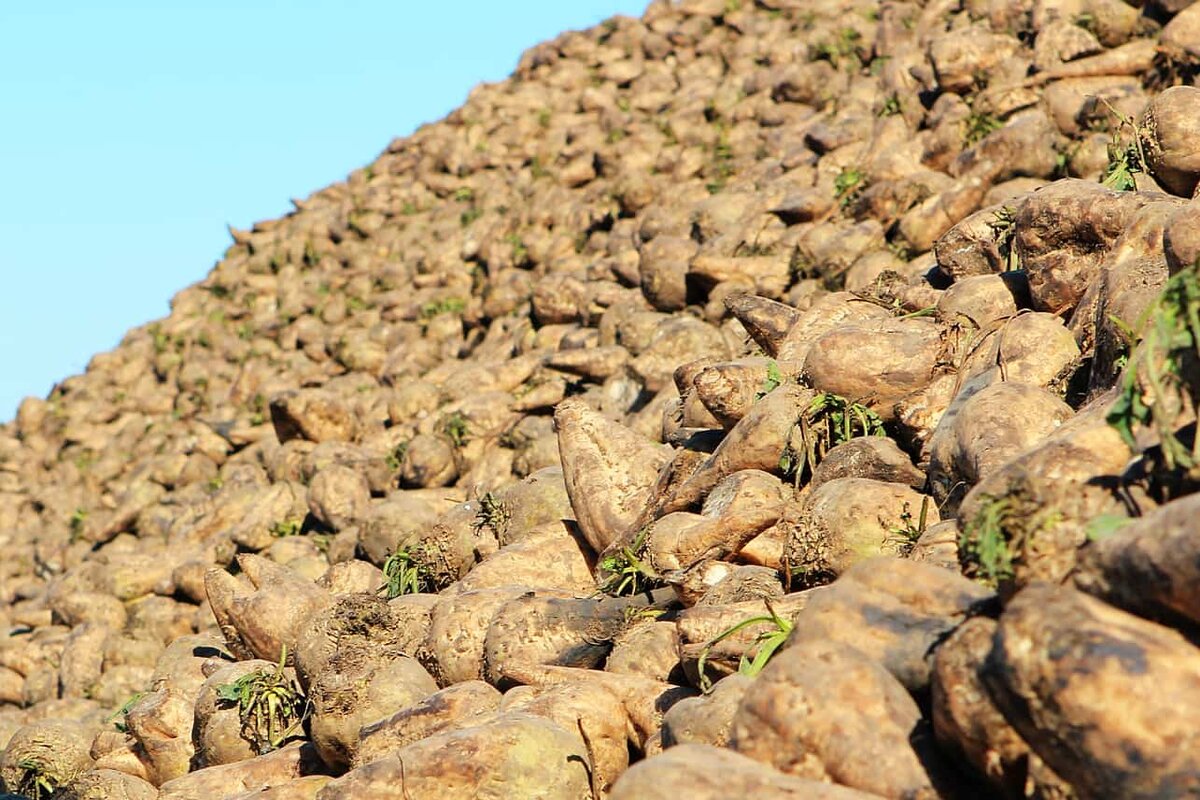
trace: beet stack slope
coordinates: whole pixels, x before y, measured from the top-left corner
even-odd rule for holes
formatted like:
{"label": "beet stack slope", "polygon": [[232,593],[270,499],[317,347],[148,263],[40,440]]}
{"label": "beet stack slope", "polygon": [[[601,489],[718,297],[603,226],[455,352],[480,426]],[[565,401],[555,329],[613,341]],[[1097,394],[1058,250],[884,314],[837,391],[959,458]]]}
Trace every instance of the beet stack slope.
{"label": "beet stack slope", "polygon": [[1174,0],[1026,0],[832,3],[822,0],[656,0],[640,20],[622,18],[533,47],[507,82],[478,88],[450,117],[391,144],[375,162],[235,239],[206,280],[177,294],[169,317],[137,329],[0,431],[0,789],[31,798],[694,798],[1175,797],[1200,791],[1200,594],[1200,441],[1196,434],[1200,358],[1200,6]]}

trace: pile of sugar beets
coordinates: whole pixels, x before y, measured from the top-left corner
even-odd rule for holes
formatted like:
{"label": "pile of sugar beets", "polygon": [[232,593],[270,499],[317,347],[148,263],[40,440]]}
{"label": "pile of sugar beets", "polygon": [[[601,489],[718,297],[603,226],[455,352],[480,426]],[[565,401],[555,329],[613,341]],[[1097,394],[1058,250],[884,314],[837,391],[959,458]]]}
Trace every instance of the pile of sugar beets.
{"label": "pile of sugar beets", "polygon": [[655,0],[640,20],[621,18],[532,48],[507,82],[480,87],[448,118],[395,142],[370,166],[300,202],[292,214],[242,230],[207,279],[175,296],[170,317],[134,330],[43,400],[27,399],[0,435],[0,791],[35,800],[585,798],[1173,798],[1200,794],[1200,197],[1200,3],[1108,0]]}

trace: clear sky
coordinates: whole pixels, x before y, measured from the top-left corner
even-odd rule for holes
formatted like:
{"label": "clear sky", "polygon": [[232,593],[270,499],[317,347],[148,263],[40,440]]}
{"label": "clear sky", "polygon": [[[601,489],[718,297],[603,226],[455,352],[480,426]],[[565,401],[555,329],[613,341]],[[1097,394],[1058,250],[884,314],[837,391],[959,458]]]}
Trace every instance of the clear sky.
{"label": "clear sky", "polygon": [[290,210],[289,197],[302,197],[374,159],[392,138],[443,116],[461,103],[474,83],[507,77],[523,50],[566,29],[590,26],[614,14],[640,15],[648,0],[464,0],[428,3],[411,0],[0,0],[0,421],[9,420],[24,395],[45,396],[58,380],[82,370],[93,353],[112,348],[129,328],[167,314],[170,295],[203,277],[229,244],[226,223],[242,228]]}

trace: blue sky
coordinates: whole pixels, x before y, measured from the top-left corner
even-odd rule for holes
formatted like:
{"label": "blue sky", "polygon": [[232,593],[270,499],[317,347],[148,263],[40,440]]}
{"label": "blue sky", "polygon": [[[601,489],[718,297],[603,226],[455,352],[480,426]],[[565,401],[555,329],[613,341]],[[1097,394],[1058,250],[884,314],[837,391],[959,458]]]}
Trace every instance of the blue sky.
{"label": "blue sky", "polygon": [[302,197],[374,159],[390,139],[443,116],[461,103],[474,83],[507,77],[523,50],[566,29],[587,27],[615,14],[639,15],[648,0],[463,0],[428,4],[411,0],[127,0],[0,1],[0,421],[10,419],[24,395],[45,396],[58,380],[82,370],[93,353],[112,348],[128,328],[167,314],[170,295],[203,277],[228,245],[227,223],[240,227],[287,212],[290,197]]}

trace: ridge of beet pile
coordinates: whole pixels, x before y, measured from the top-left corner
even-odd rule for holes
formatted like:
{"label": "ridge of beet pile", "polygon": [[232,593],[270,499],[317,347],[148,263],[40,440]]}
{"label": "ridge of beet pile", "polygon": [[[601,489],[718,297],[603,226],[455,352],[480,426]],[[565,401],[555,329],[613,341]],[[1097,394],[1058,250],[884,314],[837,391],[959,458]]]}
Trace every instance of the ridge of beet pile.
{"label": "ridge of beet pile", "polygon": [[641,19],[619,17],[531,48],[508,80],[475,88],[463,106],[277,218],[240,231],[207,278],[173,297],[170,316],[135,329],[43,399],[26,398],[0,440],[0,796],[38,800],[601,798],[1169,798],[1200,794],[1200,158],[1200,5],[1181,0],[887,0],[654,0]]}

